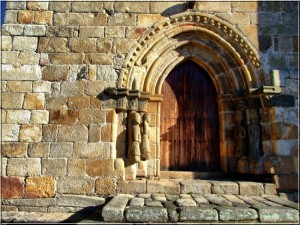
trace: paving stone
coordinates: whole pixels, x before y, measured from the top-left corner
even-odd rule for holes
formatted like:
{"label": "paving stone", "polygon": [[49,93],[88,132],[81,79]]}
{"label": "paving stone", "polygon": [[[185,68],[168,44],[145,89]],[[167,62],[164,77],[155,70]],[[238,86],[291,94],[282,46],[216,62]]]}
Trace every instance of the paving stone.
{"label": "paving stone", "polygon": [[120,222],[124,221],[124,211],[126,206],[129,199],[129,198],[124,197],[120,196],[115,196],[114,198],[107,203],[103,209],[102,214],[104,221],[111,222]]}
{"label": "paving stone", "polygon": [[181,181],[180,184],[180,193],[184,194],[187,193],[204,194],[210,194],[211,192],[211,184],[207,182],[202,182],[190,180],[186,181]]}
{"label": "paving stone", "polygon": [[137,195],[139,196],[137,197],[144,198],[151,198],[151,194],[146,194],[142,193]]}
{"label": "paving stone", "polygon": [[158,201],[163,202],[167,201],[166,197],[160,196],[156,196],[152,198],[154,199],[152,200],[154,200]]}
{"label": "paving stone", "polygon": [[28,206],[45,207],[51,206],[54,206],[56,203],[56,199],[54,198],[37,198],[35,199],[10,199],[2,200],[2,204],[7,205]]}
{"label": "paving stone", "polygon": [[263,198],[259,196],[251,196],[252,199],[256,200],[265,204],[269,206],[275,206],[273,207],[279,206],[283,206],[279,204],[278,204]]}
{"label": "paving stone", "polygon": [[74,214],[72,213],[39,213],[29,212],[25,214],[27,216],[23,216],[15,218],[13,222],[16,223],[41,223],[50,222],[52,223],[61,222],[67,219]]}
{"label": "paving stone", "polygon": [[146,199],[145,204],[146,206],[153,207],[162,207],[162,203],[159,201],[154,200],[150,199]]}
{"label": "paving stone", "polygon": [[1,214],[1,222],[4,223],[2,222],[7,223],[12,222],[15,218],[20,217],[25,214],[26,214],[25,212],[15,211],[5,212],[7,211],[2,211]]}
{"label": "paving stone", "polygon": [[297,203],[290,201],[287,199],[280,197],[279,197],[275,195],[264,195],[266,196],[261,196],[264,198],[268,200],[279,204],[282,205],[296,209],[299,209],[299,207],[298,203]]}
{"label": "paving stone", "polygon": [[289,208],[283,207],[265,207],[263,208],[259,208],[258,210],[258,214],[260,222],[268,222],[272,223],[277,222],[275,223],[282,222],[299,222],[299,214],[297,210]]}
{"label": "paving stone", "polygon": [[240,189],[240,195],[255,195],[253,196],[259,195],[263,195],[264,193],[264,188],[262,183],[252,182],[238,182]]}
{"label": "paving stone", "polygon": [[163,203],[165,207],[166,208],[168,213],[169,221],[173,223],[177,222],[179,219],[179,214],[176,209],[177,209],[177,206],[172,202],[174,201],[167,201]]}
{"label": "paving stone", "polygon": [[162,207],[129,207],[125,212],[125,217],[127,222],[154,222],[152,223],[159,222],[167,222],[168,220],[168,214],[166,209]]}
{"label": "paving stone", "polygon": [[245,203],[245,202],[234,195],[221,195],[233,204],[233,206],[242,207],[249,207],[250,205]]}
{"label": "paving stone", "polygon": [[192,199],[178,199],[177,198],[176,203],[179,207],[187,207],[192,206],[196,207],[197,206],[195,201]]}
{"label": "paving stone", "polygon": [[100,197],[88,196],[71,195],[67,195],[63,194],[64,195],[60,195],[57,199],[57,205],[60,206],[64,206],[81,207],[96,206],[101,205],[105,203],[105,199]]}
{"label": "paving stone", "polygon": [[220,207],[218,208],[219,214],[219,219],[223,221],[239,221],[252,220],[256,220],[258,217],[256,210],[250,208],[240,207]]}
{"label": "paving stone", "polygon": [[248,196],[244,196],[240,195],[237,197],[239,198],[248,204],[255,208],[264,207],[269,206],[259,201],[253,199]]}
{"label": "paving stone", "polygon": [[192,196],[188,194],[180,194],[180,198],[183,199],[192,199]]}
{"label": "paving stone", "polygon": [[168,201],[175,201],[181,197],[178,195],[168,195],[167,193],[166,197]]}
{"label": "paving stone", "polygon": [[202,196],[204,195],[198,194],[193,194],[192,196],[195,202],[200,205],[201,204],[209,204],[209,201],[204,197]]}
{"label": "paving stone", "polygon": [[141,207],[145,206],[144,205],[145,199],[144,198],[140,198],[137,197],[133,198],[130,202],[130,206]]}
{"label": "paving stone", "polygon": [[235,182],[230,182],[224,181],[226,182],[211,182],[212,186],[212,193],[215,194],[235,194],[235,195],[239,194],[239,187],[237,183]]}
{"label": "paving stone", "polygon": [[212,204],[220,205],[225,206],[230,206],[233,204],[221,196],[216,194],[208,194],[203,196]]}
{"label": "paving stone", "polygon": [[178,183],[173,181],[165,180],[158,180],[160,181],[152,180],[147,180],[147,193],[157,193],[174,194],[179,194],[180,192],[180,187]]}
{"label": "paving stone", "polygon": [[119,197],[123,197],[131,199],[132,199],[136,196],[129,194],[125,194],[121,193],[116,195]]}
{"label": "paving stone", "polygon": [[180,217],[179,221],[182,222],[187,222],[206,221],[217,221],[218,219],[218,213],[216,209],[208,207],[183,207],[179,209],[180,213]]}

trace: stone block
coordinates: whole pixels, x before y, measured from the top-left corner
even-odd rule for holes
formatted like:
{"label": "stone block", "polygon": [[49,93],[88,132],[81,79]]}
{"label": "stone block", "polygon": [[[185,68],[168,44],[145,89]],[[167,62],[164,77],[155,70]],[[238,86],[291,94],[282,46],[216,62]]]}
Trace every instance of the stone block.
{"label": "stone block", "polygon": [[111,142],[113,141],[112,136],[112,125],[110,124],[106,125],[104,125],[101,129],[101,141],[104,142]]}
{"label": "stone block", "polygon": [[56,65],[63,64],[61,65],[68,64],[83,64],[84,56],[84,54],[82,53],[50,53],[48,54],[50,62],[51,63]]}
{"label": "stone block", "polygon": [[19,36],[15,36],[13,40],[13,48],[14,50],[25,51],[36,51],[37,47],[38,38],[36,37],[31,37]]}
{"label": "stone block", "polygon": [[127,12],[134,13],[149,13],[149,2],[116,2],[114,8],[115,6],[115,11],[121,13]]}
{"label": "stone block", "polygon": [[91,142],[98,142],[100,141],[100,137],[101,133],[100,130],[101,126],[97,124],[91,124],[89,127],[89,136],[88,141]]}
{"label": "stone block", "polygon": [[197,206],[195,201],[192,199],[184,199],[180,198],[182,199],[178,199],[177,198],[176,203],[179,207],[195,207]]}
{"label": "stone block", "polygon": [[34,81],[32,85],[32,90],[33,92],[42,93],[46,93],[50,94],[51,92],[51,82],[47,81],[40,80],[38,81]]}
{"label": "stone block", "polygon": [[52,81],[63,81],[68,79],[69,68],[68,66],[60,65],[52,65],[44,68],[42,72],[42,76],[43,80]]}
{"label": "stone block", "polygon": [[7,110],[6,119],[8,124],[28,124],[30,122],[31,112],[28,110]]}
{"label": "stone block", "polygon": [[9,35],[14,36],[19,35],[23,35],[24,25],[18,24],[12,24],[14,25],[8,24],[4,24],[2,27],[2,34],[5,35]]}
{"label": "stone block", "polygon": [[46,108],[49,109],[66,109],[68,108],[67,105],[68,98],[66,97],[51,97],[46,99]]}
{"label": "stone block", "polygon": [[108,85],[109,84],[115,84],[118,78],[118,76],[113,66],[107,65],[99,65],[97,71],[97,80],[106,81]]}
{"label": "stone block", "polygon": [[17,62],[18,61],[18,57],[19,53],[18,51],[2,51],[2,63],[5,64],[13,64]]}
{"label": "stone block", "polygon": [[55,124],[51,124],[49,125],[43,125],[42,128],[42,132],[43,136],[42,141],[57,141],[58,126]]}
{"label": "stone block", "polygon": [[231,10],[234,12],[257,12],[258,8],[258,3],[256,2],[233,2],[231,5]]}
{"label": "stone block", "polygon": [[52,25],[53,13],[52,11],[37,11],[39,12],[35,12],[34,21],[37,24],[41,24]]}
{"label": "stone block", "polygon": [[50,143],[44,142],[39,142],[35,143],[30,143],[28,147],[28,155],[29,157],[46,158],[49,156],[50,148]]}
{"label": "stone block", "polygon": [[89,108],[90,104],[90,97],[85,96],[81,96],[79,97],[73,96],[75,97],[69,97],[68,100],[68,105],[69,109],[76,109]]}
{"label": "stone block", "polygon": [[224,2],[221,4],[220,4],[217,2],[197,2],[194,8],[202,12],[206,12],[221,13],[219,12],[226,13],[230,13],[231,11],[231,3],[229,2]]}
{"label": "stone block", "polygon": [[218,208],[219,214],[219,219],[222,221],[243,221],[256,220],[258,217],[256,210],[251,208],[237,207],[220,207]]}
{"label": "stone block", "polygon": [[46,159],[42,159],[42,174],[48,176],[55,176],[53,177],[61,176],[65,176],[66,174],[66,170],[67,166],[66,159],[56,158],[48,158]]}
{"label": "stone block", "polygon": [[77,123],[84,124],[92,124],[105,123],[105,120],[106,112],[100,109],[83,109],[79,110],[79,122]]}
{"label": "stone block", "polygon": [[[2,93],[1,104],[2,102],[2,108],[5,109],[21,109],[23,104],[24,96],[24,94],[20,93]],[[14,99],[14,101],[11,101],[11,99]]]}
{"label": "stone block", "polygon": [[237,183],[235,182],[228,182],[225,181],[221,182],[211,182],[212,185],[211,189],[213,194],[229,194],[238,195],[239,193],[239,187]]}
{"label": "stone block", "polygon": [[295,174],[284,174],[280,175],[274,175],[274,177],[273,178],[277,187],[278,191],[282,191],[289,192],[293,191],[298,190],[298,180],[297,182],[298,176]]}
{"label": "stone block", "polygon": [[178,1],[174,2],[150,2],[150,13],[155,13],[165,15],[171,15],[186,11],[187,7],[186,2],[183,2]]}
{"label": "stone block", "polygon": [[103,38],[104,36],[104,27],[92,26],[80,26],[79,33],[79,37],[86,37]]}
{"label": "stone block", "polygon": [[[8,92],[17,93],[28,92],[32,92],[32,82],[30,81],[8,81],[6,87],[6,91]],[[16,95],[15,97],[17,97]]]}
{"label": "stone block", "polygon": [[103,205],[105,203],[105,199],[100,197],[92,196],[86,196],[70,195],[62,194],[64,195],[60,195],[57,199],[57,205],[60,206],[82,207],[86,207]]}
{"label": "stone block", "polygon": [[68,159],[67,175],[69,176],[78,177],[84,177],[86,175],[86,171],[85,160],[83,159]]}
{"label": "stone block", "polygon": [[132,194],[136,195],[137,194],[146,193],[146,180],[135,180],[129,181],[125,180],[127,181],[118,181],[117,184],[117,193]]}
{"label": "stone block", "polygon": [[107,28],[106,26],[105,33],[105,37],[108,38],[124,38],[125,36],[125,28],[127,27],[123,26],[108,26]]}
{"label": "stone block", "polygon": [[141,37],[146,30],[147,29],[142,27],[138,27],[134,26],[136,27],[128,27],[126,34],[126,38],[129,38],[136,39],[136,40]]}
{"label": "stone block", "polygon": [[89,194],[93,193],[94,189],[94,179],[89,177],[62,177],[57,179],[57,192],[61,194],[65,194],[63,193],[70,194],[78,194],[82,195],[85,194]]}
{"label": "stone block", "polygon": [[79,115],[78,111],[74,110],[65,110],[55,109],[50,111],[50,123],[57,124],[76,124],[78,120],[78,115]]}
{"label": "stone block", "polygon": [[265,168],[268,174],[287,174],[297,172],[297,170],[295,170],[294,163],[295,159],[297,164],[298,160],[293,157],[287,156],[269,156],[265,158]]}
{"label": "stone block", "polygon": [[8,143],[4,142],[6,143],[2,143],[2,152],[1,152],[3,157],[25,157],[27,155],[27,151],[28,145],[27,143],[23,143],[21,142],[17,143],[11,142],[13,143]]}
{"label": "stone block", "polygon": [[270,183],[264,183],[264,188],[266,196],[267,195],[277,195],[276,184]]}
{"label": "stone block", "polygon": [[136,42],[134,39],[117,39],[115,43],[116,49],[116,53],[117,53],[124,54],[122,53],[127,54],[129,52],[132,47]]}
{"label": "stone block", "polygon": [[138,14],[137,17],[137,26],[146,27],[150,27],[158,21],[163,19],[164,17],[162,15],[158,14]]}
{"label": "stone block", "polygon": [[61,85],[61,95],[65,97],[69,97],[78,96],[76,97],[83,95],[84,93],[84,83],[79,81],[80,82],[76,81],[78,82],[63,82]]}
{"label": "stone block", "polygon": [[45,97],[44,93],[27,93],[25,96],[24,103],[23,105],[24,109],[31,109],[41,110],[45,108]]}
{"label": "stone block", "polygon": [[88,138],[88,130],[86,126],[82,125],[61,125],[58,127],[58,131],[57,140],[60,142],[87,142]]}
{"label": "stone block", "polygon": [[203,196],[211,203],[211,204],[223,206],[232,206],[232,203],[220,195],[216,194],[207,194]]}
{"label": "stone block", "polygon": [[20,10],[18,14],[18,23],[23,24],[29,24],[33,23],[34,19],[34,12],[27,10]]}
{"label": "stone block", "polygon": [[72,5],[72,12],[88,12],[86,13],[93,12],[102,12],[103,8],[103,2],[74,2]]}
{"label": "stone block", "polygon": [[96,38],[71,38],[69,43],[70,49],[73,52],[95,52],[96,46]]}
{"label": "stone block", "polygon": [[207,182],[189,181],[181,181],[180,184],[180,193],[184,194],[186,193],[203,194],[210,194],[211,192],[211,184]]}
{"label": "stone block", "polygon": [[180,186],[178,182],[176,182],[162,179],[158,181],[154,180],[147,180],[147,193],[157,193],[174,194],[179,194],[180,192]]}
{"label": "stone block", "polygon": [[110,177],[113,175],[114,165],[114,160],[112,159],[96,159],[92,160],[87,160],[87,175],[96,177],[94,176]]}
{"label": "stone block", "polygon": [[1,50],[4,51],[8,51],[12,50],[12,37],[8,36],[3,36],[1,37],[2,39],[1,46]]}
{"label": "stone block", "polygon": [[6,9],[9,10],[15,10],[26,9],[26,2],[20,1],[21,2],[15,1],[8,1],[6,4]]}
{"label": "stone block", "polygon": [[24,35],[27,36],[44,36],[46,33],[46,27],[43,25],[25,25],[24,28]]}
{"label": "stone block", "polygon": [[57,26],[102,26],[106,25],[107,21],[107,16],[109,16],[105,13],[97,13],[99,14],[95,15],[92,13],[58,13],[54,15],[54,25]]}
{"label": "stone block", "polygon": [[36,124],[48,124],[49,120],[49,111],[45,110],[33,110],[31,114],[31,123]]}
{"label": "stone block", "polygon": [[268,223],[289,222],[299,222],[299,214],[297,210],[289,208],[283,207],[266,207],[262,208],[259,208],[258,211],[259,220],[262,222]]}
{"label": "stone block", "polygon": [[56,186],[55,180],[53,177],[49,177],[45,176],[46,177],[28,177],[26,180],[26,198],[50,198],[55,196]]}
{"label": "stone block", "polygon": [[154,223],[161,222],[163,223],[168,221],[168,214],[167,209],[166,209],[162,207],[130,207],[126,209],[125,213],[125,217],[127,222],[147,222]]}
{"label": "stone block", "polygon": [[104,159],[108,159],[112,158],[110,148],[109,150],[109,145],[105,143],[98,142],[96,143],[75,143],[74,148],[74,155],[79,158],[87,158],[91,159],[93,158]]}
{"label": "stone block", "polygon": [[2,127],[2,141],[9,141],[7,142],[11,141],[13,142],[18,141],[19,135],[20,126],[19,125],[3,124]]}
{"label": "stone block", "polygon": [[2,79],[5,80],[14,80],[25,81],[32,80],[32,81],[36,80],[40,80],[42,76],[41,69],[39,65],[23,65],[16,67],[12,65],[2,65]]}
{"label": "stone block", "polygon": [[113,64],[113,60],[111,55],[100,53],[93,53],[89,54],[86,54],[84,59],[84,63],[89,64],[94,64],[107,65],[111,65]]}
{"label": "stone block", "polygon": [[108,18],[108,23],[112,26],[135,26],[136,24],[136,14],[128,13],[114,13],[113,16],[109,17]]}
{"label": "stone block", "polygon": [[264,188],[262,183],[250,182],[238,182],[240,190],[240,195],[246,195],[250,196],[263,195],[264,193]]}
{"label": "stone block", "polygon": [[115,182],[113,178],[100,178],[96,180],[95,186],[95,190],[96,194],[101,195],[115,195],[116,193],[116,191]]}
{"label": "stone block", "polygon": [[124,220],[124,211],[126,206],[129,199],[126,197],[116,196],[107,204],[106,204],[102,211],[102,216],[104,221],[109,222],[123,222]]}
{"label": "stone block", "polygon": [[297,155],[298,149],[298,140],[294,139],[296,140],[275,140],[272,142],[273,152],[275,155],[282,156],[293,156]]}
{"label": "stone block", "polygon": [[21,180],[20,178],[14,177],[1,177],[1,198],[4,199],[10,199],[19,198],[23,198],[24,194],[24,184]]}
{"label": "stone block", "polygon": [[67,47],[67,38],[57,37],[47,38],[49,37],[41,37],[39,40],[38,48],[38,52],[42,53],[47,52],[45,53],[59,52],[57,53],[62,52],[62,53],[67,52],[68,48]]}
{"label": "stone block", "polygon": [[41,164],[40,159],[34,158],[27,158],[29,159],[21,158],[12,158],[8,160],[7,169],[7,175],[10,176],[18,176],[22,177],[29,176],[39,176],[41,172]]}
{"label": "stone block", "polygon": [[29,142],[40,142],[42,139],[42,127],[38,125],[29,124],[27,125],[21,125],[20,132],[20,141]]}
{"label": "stone block", "polygon": [[68,158],[72,156],[73,150],[73,143],[69,143],[63,142],[61,143],[51,143],[50,151],[50,155],[48,155],[52,158]]}
{"label": "stone block", "polygon": [[15,24],[19,23],[17,21],[18,11],[16,10],[6,10],[6,14],[4,18],[4,23],[7,24]]}
{"label": "stone block", "polygon": [[218,219],[218,213],[216,209],[208,207],[184,207],[180,208],[180,215],[179,220],[180,222],[184,222],[209,221],[217,221]]}
{"label": "stone block", "polygon": [[48,10],[49,2],[43,2],[29,1],[27,4],[27,8],[32,11],[41,11]]}
{"label": "stone block", "polygon": [[71,8],[70,6],[70,2],[60,2],[54,1],[56,2],[50,2],[49,5],[49,10],[56,12],[69,12],[70,8]]}
{"label": "stone block", "polygon": [[54,198],[37,198],[33,199],[8,199],[3,201],[3,204],[8,205],[26,206],[39,207],[43,207],[54,206],[56,203],[56,199]]}
{"label": "stone block", "polygon": [[39,64],[40,56],[40,54],[33,52],[20,52],[18,60],[22,65],[26,64],[31,65],[35,65]]}
{"label": "stone block", "polygon": [[112,49],[113,44],[111,39],[107,38],[99,38],[96,46],[96,51],[102,53],[110,53]]}

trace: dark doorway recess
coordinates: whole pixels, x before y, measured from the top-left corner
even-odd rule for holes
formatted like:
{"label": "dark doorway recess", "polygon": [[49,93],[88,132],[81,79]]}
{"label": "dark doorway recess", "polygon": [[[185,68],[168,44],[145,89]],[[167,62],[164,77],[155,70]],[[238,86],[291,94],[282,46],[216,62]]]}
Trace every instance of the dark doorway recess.
{"label": "dark doorway recess", "polygon": [[199,171],[208,172],[219,171],[220,161],[219,132],[217,97],[215,87],[208,73],[198,65],[192,61],[185,61],[174,68],[167,77],[163,84],[162,89],[163,101],[161,105],[161,171]]}

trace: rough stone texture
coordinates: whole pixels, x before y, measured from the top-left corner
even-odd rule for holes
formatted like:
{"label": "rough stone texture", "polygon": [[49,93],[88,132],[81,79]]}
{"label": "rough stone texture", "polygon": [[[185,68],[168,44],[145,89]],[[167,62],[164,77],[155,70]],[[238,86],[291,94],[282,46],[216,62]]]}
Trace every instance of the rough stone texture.
{"label": "rough stone texture", "polygon": [[268,222],[272,223],[277,222],[290,222],[299,221],[299,215],[297,210],[288,208],[269,207],[264,207],[266,208],[259,208],[258,210],[258,214],[261,222]]}
{"label": "rough stone texture", "polygon": [[153,180],[147,180],[147,193],[157,193],[174,194],[179,194],[180,192],[180,187],[178,183],[166,180],[161,180],[157,181]]}
{"label": "rough stone texture", "polygon": [[220,195],[214,194],[208,194],[204,195],[204,196],[210,203],[218,205],[226,206],[230,206],[233,204],[227,200]]}
{"label": "rough stone texture", "polygon": [[101,179],[97,179],[95,185],[95,192],[100,195],[114,195],[116,194],[116,190],[115,183],[114,179],[110,178],[103,178]]}
{"label": "rough stone texture", "polygon": [[19,132],[20,128],[19,125],[15,125],[6,124],[2,125],[2,141],[14,141],[12,142],[18,141]]}
{"label": "rough stone texture", "polygon": [[7,175],[10,176],[17,176],[21,177],[30,176],[39,176],[41,172],[41,166],[40,159],[36,158],[27,158],[29,159],[23,158],[12,158],[8,160],[7,167]]}
{"label": "rough stone texture", "polygon": [[55,196],[55,189],[56,185],[55,181],[53,177],[28,177],[26,180],[26,197],[29,198],[50,198]]}
{"label": "rough stone texture", "polygon": [[238,182],[239,184],[240,190],[240,194],[243,195],[263,195],[264,193],[264,191],[263,184],[259,183],[251,182]]}
{"label": "rough stone texture", "polygon": [[13,40],[13,48],[14,50],[25,51],[36,51],[37,47],[37,43],[38,41],[37,37],[29,37],[16,36]]}
{"label": "rough stone texture", "polygon": [[19,198],[23,198],[24,194],[24,184],[21,180],[20,178],[14,177],[1,177],[1,198],[6,199]]}
{"label": "rough stone texture", "polygon": [[28,154],[30,157],[45,158],[49,156],[50,148],[50,143],[44,142],[40,142],[36,143],[30,143],[28,147]]}
{"label": "rough stone texture", "polygon": [[103,208],[102,212],[102,216],[104,220],[104,221],[115,222],[123,222],[124,218],[124,211],[128,201],[128,198],[124,197],[116,196]]}
{"label": "rough stone texture", "polygon": [[86,167],[85,160],[83,159],[68,159],[67,175],[69,176],[78,177],[82,177],[86,175]]}
{"label": "rough stone texture", "polygon": [[217,221],[218,219],[218,214],[217,210],[209,207],[200,207],[202,208],[194,207],[183,207],[181,208],[180,209],[180,217],[179,221],[182,222],[188,222],[193,221],[191,222],[202,221]]}
{"label": "rough stone texture", "polygon": [[78,111],[72,110],[62,110],[56,109],[58,110],[51,110],[50,113],[50,123],[57,124],[76,124],[78,119],[78,115],[79,115]]}
{"label": "rough stone texture", "polygon": [[248,220],[246,221],[252,220],[256,220],[258,217],[256,210],[250,208],[234,207],[220,207],[218,208],[219,214],[219,219],[223,221],[243,221]]}
{"label": "rough stone texture", "polygon": [[90,176],[105,176],[107,177],[112,176],[114,167],[114,161],[111,159],[106,160],[104,159],[96,159],[94,160],[88,160],[87,163],[87,174]]}
{"label": "rough stone texture", "polygon": [[65,176],[66,174],[66,159],[58,158],[48,158],[46,159],[42,159],[42,173],[43,175],[54,176]]}
{"label": "rough stone texture", "polygon": [[43,110],[33,110],[31,116],[31,122],[34,124],[48,124],[49,120],[49,111]]}
{"label": "rough stone texture", "polygon": [[6,120],[7,118],[7,123],[12,124],[28,124],[30,120],[31,115],[30,111],[26,110],[8,110]]}
{"label": "rough stone texture", "polygon": [[57,191],[58,193],[75,194],[90,194],[93,192],[94,188],[94,179],[89,177],[62,177],[57,179]]}
{"label": "rough stone texture", "polygon": [[111,153],[109,149],[109,146],[105,143],[100,143],[96,142],[94,143],[75,143],[74,148],[74,155],[79,158],[96,159],[94,158],[103,159],[110,159],[111,157]]}
{"label": "rough stone texture", "polygon": [[233,182],[212,182],[212,187],[211,187],[213,195],[214,194],[239,194],[239,187],[237,183]]}
{"label": "rough stone texture", "polygon": [[146,191],[146,180],[135,180],[133,181],[118,181],[117,184],[117,193],[137,194],[141,193],[145,193]]}
{"label": "rough stone texture", "polygon": [[105,203],[105,199],[100,197],[88,196],[69,195],[68,195],[62,194],[64,195],[60,195],[57,199],[57,205],[60,206],[66,206],[79,207],[83,207],[96,206],[101,205]]}
{"label": "rough stone texture", "polygon": [[53,65],[45,67],[42,73],[43,74],[42,76],[44,80],[53,81],[60,81],[67,80],[69,71],[68,66],[57,65]]}
{"label": "rough stone texture", "polygon": [[16,67],[12,65],[2,65],[2,79],[5,80],[25,80],[23,81],[30,80],[37,80],[41,79],[41,68],[37,65],[20,65]]}
{"label": "rough stone texture", "polygon": [[145,206],[144,205],[145,199],[144,198],[140,198],[136,197],[137,198],[133,198],[130,202],[130,206],[141,207]]}
{"label": "rough stone texture", "polygon": [[190,181],[184,181],[180,182],[180,193],[184,193],[182,194],[189,193],[206,194],[210,194],[211,192],[211,184],[206,182],[192,181],[192,180]]}
{"label": "rough stone texture", "polygon": [[168,214],[166,209],[161,207],[128,207],[130,208],[126,209],[125,215],[126,221],[131,222],[152,222],[156,223],[161,222],[167,222],[168,220]]}
{"label": "rough stone texture", "polygon": [[27,156],[27,152],[28,144],[26,143],[17,143],[11,142],[13,143],[2,143],[2,149],[1,154],[2,152],[2,157],[25,157],[26,154]]}
{"label": "rough stone texture", "polygon": [[45,108],[45,95],[42,93],[28,93],[25,95],[24,102],[24,106],[23,104],[24,109],[29,109],[33,110],[33,109],[37,110],[41,110]]}
{"label": "rough stone texture", "polygon": [[60,125],[58,128],[57,140],[61,142],[80,142],[78,141],[86,142],[88,139],[88,130],[86,126],[82,125]]}
{"label": "rough stone texture", "polygon": [[188,207],[192,206],[196,207],[196,202],[192,199],[178,199],[177,198],[176,203],[179,207]]}
{"label": "rough stone texture", "polygon": [[42,139],[42,133],[41,126],[29,124],[30,125],[22,125],[20,129],[20,140],[26,142],[40,142]]}

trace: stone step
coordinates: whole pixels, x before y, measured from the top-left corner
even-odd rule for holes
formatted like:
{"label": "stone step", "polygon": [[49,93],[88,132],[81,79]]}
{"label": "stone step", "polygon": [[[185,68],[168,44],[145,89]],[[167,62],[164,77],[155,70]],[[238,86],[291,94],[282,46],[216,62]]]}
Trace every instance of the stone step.
{"label": "stone step", "polygon": [[135,194],[146,193],[152,193],[175,194],[184,194],[188,193],[193,194],[212,194],[247,195],[251,196],[272,195],[277,195],[276,185],[272,183],[255,182],[241,181],[212,180],[194,179],[166,179],[152,180],[140,179],[142,180],[122,181],[117,181],[117,193]]}
{"label": "stone step", "polygon": [[[292,222],[290,223],[298,222],[299,218],[298,210],[296,209],[296,203],[290,201],[273,195],[255,196],[227,195],[211,194],[202,195],[198,194],[191,195],[181,194],[173,197],[169,202],[170,196],[162,194],[145,195],[145,201],[141,201],[141,194],[125,201],[122,194],[113,198],[103,209],[102,216],[106,222],[113,222],[150,223],[183,222],[243,222]],[[116,204],[119,209],[122,205],[123,212],[123,216],[111,217],[112,220],[107,219],[107,214],[114,215]],[[156,204],[151,207],[146,203],[150,201],[161,203],[158,205]],[[206,199],[206,203],[203,199],[200,203],[196,200],[200,198]],[[139,207],[134,203],[139,202]],[[123,204],[127,201],[127,205]]]}

